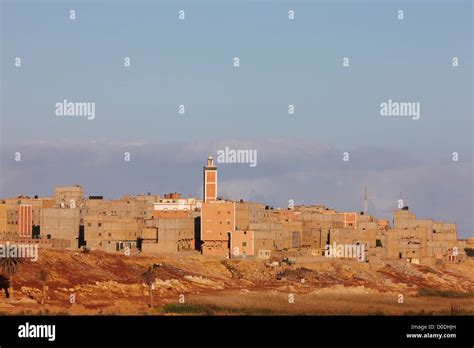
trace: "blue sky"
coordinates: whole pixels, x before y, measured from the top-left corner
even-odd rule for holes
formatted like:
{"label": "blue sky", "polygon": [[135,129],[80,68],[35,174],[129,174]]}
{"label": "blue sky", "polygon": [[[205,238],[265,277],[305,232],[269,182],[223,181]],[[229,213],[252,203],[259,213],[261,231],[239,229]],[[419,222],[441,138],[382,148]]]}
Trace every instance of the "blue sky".
{"label": "blue sky", "polygon": [[[179,190],[191,195],[199,195],[202,158],[227,144],[259,149],[259,165],[253,170],[241,165],[223,165],[221,193],[285,206],[288,199],[308,203],[327,203],[337,209],[360,210],[364,183],[369,184],[374,212],[387,215],[402,191],[416,214],[457,222],[464,235],[473,233],[472,100],[472,1],[45,1],[1,0],[1,110],[2,178],[1,195],[49,193],[56,184],[81,183],[94,194],[117,196],[123,193]],[[382,118],[378,106],[387,99],[421,102],[421,118],[416,121],[404,118]],[[55,117],[54,104],[63,100],[96,102],[96,119]],[[121,167],[124,150],[133,148],[129,170]],[[343,150],[352,154],[349,166],[341,167]],[[22,149],[22,163],[12,161],[14,149]],[[461,162],[454,164],[450,160],[452,152],[460,152]],[[14,57],[22,57],[22,68],[13,67]],[[342,57],[350,57],[350,68],[342,68]],[[131,68],[123,68],[123,57],[131,57]],[[77,18],[72,22],[68,17],[68,10],[75,9]],[[287,115],[288,104],[295,105],[296,115]],[[231,61],[238,55],[242,66],[234,68]],[[451,59],[458,56],[461,66],[452,68]],[[178,10],[186,10],[186,20],[178,20]],[[180,103],[186,106],[186,115],[177,114]],[[404,21],[397,20],[397,10],[404,9]],[[289,8],[295,10],[295,21],[287,18]]]}

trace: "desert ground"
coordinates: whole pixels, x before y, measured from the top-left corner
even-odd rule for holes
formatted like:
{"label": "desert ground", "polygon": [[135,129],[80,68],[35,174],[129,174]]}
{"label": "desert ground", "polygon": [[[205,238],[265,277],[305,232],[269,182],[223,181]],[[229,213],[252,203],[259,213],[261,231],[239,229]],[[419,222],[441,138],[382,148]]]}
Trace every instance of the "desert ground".
{"label": "desert ground", "polygon": [[[13,278],[13,298],[6,299],[3,290],[0,295],[0,315],[424,315],[474,315],[474,260],[470,259],[461,264],[448,264],[432,267],[411,264],[401,261],[372,262],[368,263],[351,260],[333,259],[321,257],[296,257],[296,264],[280,263],[284,255],[274,255],[271,261],[250,260],[225,260],[203,256],[196,252],[152,256],[115,254],[96,251],[87,253],[71,251],[41,250],[38,262],[24,261]],[[151,298],[144,274],[154,264],[152,293],[154,307],[150,306]],[[41,304],[43,283],[40,279],[41,269],[49,273],[45,285],[45,303]]]}

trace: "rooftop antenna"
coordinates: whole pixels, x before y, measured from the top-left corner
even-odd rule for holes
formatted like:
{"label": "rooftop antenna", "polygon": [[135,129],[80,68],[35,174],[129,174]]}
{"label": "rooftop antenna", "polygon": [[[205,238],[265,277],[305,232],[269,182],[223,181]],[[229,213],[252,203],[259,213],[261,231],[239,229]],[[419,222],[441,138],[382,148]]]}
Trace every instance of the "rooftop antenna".
{"label": "rooftop antenna", "polygon": [[367,190],[367,185],[365,185],[365,192],[364,207],[364,215],[367,215],[368,211],[368,205]]}

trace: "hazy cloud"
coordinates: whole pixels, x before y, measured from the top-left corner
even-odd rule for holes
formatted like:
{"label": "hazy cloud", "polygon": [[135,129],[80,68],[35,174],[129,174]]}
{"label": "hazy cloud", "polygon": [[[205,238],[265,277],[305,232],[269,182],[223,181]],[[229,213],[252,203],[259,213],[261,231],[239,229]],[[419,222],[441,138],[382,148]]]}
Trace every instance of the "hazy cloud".
{"label": "hazy cloud", "polygon": [[[82,143],[65,141],[53,143],[38,142],[2,148],[2,180],[1,193],[2,197],[23,194],[51,195],[56,185],[82,184],[88,194],[115,197],[128,193],[141,193],[150,192],[160,194],[176,190],[187,196],[202,196],[202,168],[208,155],[216,156],[217,151],[226,147],[234,149],[254,149],[258,151],[258,165],[254,169],[245,164],[219,164],[219,195],[229,198],[252,200],[271,205],[286,207],[290,198],[297,204],[324,204],[338,210],[359,211],[363,209],[364,185],[368,184],[369,212],[380,217],[390,218],[400,196],[419,217],[434,218],[457,223],[462,236],[472,235],[473,217],[472,162],[431,161],[416,157],[412,153],[385,148],[338,149],[315,141],[280,138],[263,139],[196,141],[174,143],[151,143],[138,140],[124,143],[102,139]],[[22,153],[22,162],[15,162],[13,154],[18,151]],[[341,159],[344,151],[350,152],[350,159],[347,163]],[[130,162],[124,162],[124,152],[130,152]]]}

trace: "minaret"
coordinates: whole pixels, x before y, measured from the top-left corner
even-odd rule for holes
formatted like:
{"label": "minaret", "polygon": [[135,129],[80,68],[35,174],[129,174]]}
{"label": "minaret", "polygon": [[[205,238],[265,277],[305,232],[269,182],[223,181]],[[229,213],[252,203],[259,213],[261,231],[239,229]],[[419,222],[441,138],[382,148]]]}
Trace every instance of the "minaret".
{"label": "minaret", "polygon": [[208,156],[207,165],[203,167],[204,171],[204,176],[203,197],[203,202],[215,201],[217,198],[217,168],[214,164],[212,156]]}

